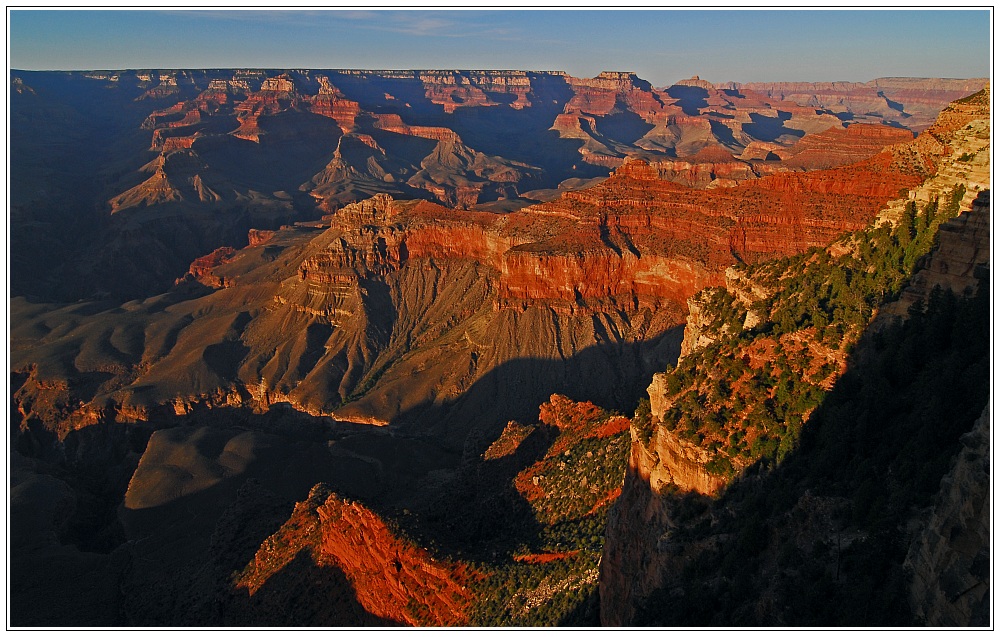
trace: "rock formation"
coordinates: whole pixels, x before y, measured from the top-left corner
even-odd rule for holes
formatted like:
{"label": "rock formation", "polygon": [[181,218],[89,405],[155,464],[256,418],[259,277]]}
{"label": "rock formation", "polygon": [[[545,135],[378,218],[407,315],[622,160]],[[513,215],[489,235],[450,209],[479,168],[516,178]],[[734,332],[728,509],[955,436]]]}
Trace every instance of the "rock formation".
{"label": "rock formation", "polygon": [[[574,185],[605,176],[633,157],[659,165],[660,177],[695,187],[724,187],[778,171],[824,167],[878,150],[874,138],[845,155],[831,138],[813,142],[808,137],[848,123],[886,123],[909,126],[906,97],[911,95],[928,113],[947,104],[941,97],[960,89],[942,81],[887,82],[884,91],[898,90],[902,111],[891,109],[876,119],[867,114],[869,105],[818,107],[810,95],[797,104],[783,93],[714,87],[699,79],[658,90],[629,72],[605,72],[594,78],[573,78],[561,72],[439,70],[435,71],[251,70],[151,70],[54,74],[15,71],[13,149],[28,161],[18,163],[13,202],[43,199],[28,208],[15,208],[15,236],[46,242],[61,258],[44,260],[18,247],[13,264],[17,291],[66,301],[101,293],[122,300],[163,292],[195,258],[238,241],[251,227],[273,229],[295,220],[313,220],[342,206],[384,191],[404,199],[425,198],[450,206],[508,211],[555,198]],[[146,267],[137,267],[136,254],[151,255]],[[105,213],[126,214],[130,219],[114,220]],[[45,174],[61,177],[37,182]],[[506,135],[512,126],[522,134]]]}
{"label": "rock formation", "polygon": [[904,316],[909,308],[918,300],[925,306],[935,289],[953,293],[958,296],[969,295],[974,292],[983,275],[983,270],[989,262],[990,208],[989,190],[979,192],[970,210],[940,226],[938,237],[938,247],[914,275],[896,303],[885,308],[884,313],[888,315]]}
{"label": "rock formation", "polygon": [[[344,500],[319,484],[310,491],[308,499],[298,504],[285,524],[262,543],[260,549],[235,582],[237,590],[246,589],[250,600],[268,586],[271,579],[305,554],[318,567],[336,568],[343,573],[350,588],[345,594],[355,595],[362,608],[373,616],[373,622],[378,625],[377,617],[388,623],[413,626],[445,626],[466,624],[470,593],[467,586],[475,576],[462,565],[435,560],[425,551],[398,538],[377,515],[359,503]],[[291,593],[307,588],[311,582],[290,582],[286,579],[282,584]]]}
{"label": "rock formation", "polygon": [[[815,305],[795,323],[780,313],[760,313],[770,306],[767,299],[784,295],[799,277],[808,280],[810,264],[858,251],[856,241],[870,241],[857,235],[793,266],[797,271],[781,271],[787,260],[742,273],[737,268],[726,271],[726,289],[707,290],[689,300],[689,313],[678,369],[652,376],[649,419],[633,418],[631,455],[622,494],[611,513],[601,575],[602,622],[606,625],[626,625],[672,614],[664,609],[692,592],[692,573],[699,560],[709,561],[713,551],[727,552],[729,527],[717,521],[734,510],[744,486],[761,481],[759,456],[744,458],[745,448],[739,440],[756,436],[752,422],[767,420],[767,405],[781,403],[778,392],[794,386],[801,396],[787,405],[779,418],[786,435],[808,422],[813,409],[823,410],[808,398],[815,390],[830,391],[849,363],[864,367],[884,344],[862,340],[862,353],[847,361],[842,345],[830,347],[833,335],[857,340],[862,334],[841,328],[831,333],[829,321]],[[984,97],[982,93],[954,104],[916,140],[900,144],[860,165],[928,165],[934,174],[902,199],[893,200],[875,223],[891,220],[907,242],[912,234],[901,208],[922,203],[922,227],[938,228],[932,218],[941,211],[959,212],[969,176],[978,187],[980,176],[965,167],[984,148]],[[955,624],[983,620],[978,602],[986,586],[978,566],[970,566],[984,547],[979,499],[975,497],[963,508],[948,479],[939,498],[940,516],[957,520],[953,537],[969,538],[967,544],[949,546],[931,532],[911,546],[907,566],[914,578],[909,597],[919,621]],[[972,203],[972,211],[941,223],[935,249],[922,259],[899,300],[881,308],[869,331],[901,330],[891,317],[915,316],[912,330],[923,329],[919,319],[927,306],[941,313],[942,289],[970,302],[986,279],[989,196],[985,190]],[[764,391],[764,411],[739,392],[746,377],[762,371],[766,378],[756,386],[769,387],[768,374],[784,366],[776,392]],[[695,494],[712,497],[702,523],[721,530],[708,533],[685,531],[681,519],[699,498]],[[767,176],[754,182],[792,190],[821,176],[823,172]],[[760,592],[756,622],[773,606],[776,618],[793,611],[794,603]],[[791,515],[829,515],[843,505],[833,501],[804,505],[801,499]],[[954,475],[981,470],[975,450],[969,450]],[[728,590],[724,574],[712,579],[706,575],[696,586]],[[899,605],[902,588],[895,583],[881,593],[892,597],[896,613],[907,614]],[[777,323],[789,332],[768,343],[764,337]],[[734,444],[740,451],[720,461],[717,449]],[[951,573],[946,593],[933,584],[944,572]],[[773,578],[766,558],[753,577]],[[978,378],[959,383],[980,395]],[[769,468],[780,475],[784,446],[784,439],[777,449],[778,469]],[[755,413],[735,430],[725,423]],[[956,416],[946,429],[970,426]],[[848,180],[816,188],[841,190]],[[855,182],[848,188],[860,193],[867,188]],[[915,537],[908,530],[899,541],[907,543]],[[968,589],[974,594],[959,602],[960,594]],[[745,527],[741,533],[765,533]],[[678,589],[680,578],[690,583]],[[684,602],[702,609],[701,602]],[[912,151],[924,158],[914,162]],[[788,536],[802,539],[801,531]],[[806,455],[796,461],[811,462]]]}
{"label": "rock formation", "polygon": [[[806,106],[814,106],[839,111],[849,111],[868,114],[874,113],[887,118],[898,117],[903,114],[908,115],[908,126],[919,132],[933,123],[939,110],[947,104],[980,90],[988,81],[984,78],[964,80],[950,79],[895,78],[881,78],[864,83],[852,82],[812,82],[726,83],[719,86],[726,89],[754,91],[766,96],[784,99]],[[938,105],[937,109],[927,108],[932,105]]]}
{"label": "rock formation", "polygon": [[887,126],[871,124],[854,124],[846,128],[834,127],[822,133],[806,136],[788,151],[788,159],[783,163],[788,167],[813,169],[828,168],[864,160],[880,151],[886,146],[910,141],[913,137],[909,131]]}
{"label": "rock formation", "polygon": [[989,551],[991,543],[988,486],[990,479],[989,452],[989,411],[985,410],[973,429],[962,437],[963,448],[956,457],[954,466],[942,480],[940,494],[922,527],[922,532],[910,546],[904,567],[912,578],[910,597],[912,609],[921,623],[936,627],[985,626],[989,624]]}

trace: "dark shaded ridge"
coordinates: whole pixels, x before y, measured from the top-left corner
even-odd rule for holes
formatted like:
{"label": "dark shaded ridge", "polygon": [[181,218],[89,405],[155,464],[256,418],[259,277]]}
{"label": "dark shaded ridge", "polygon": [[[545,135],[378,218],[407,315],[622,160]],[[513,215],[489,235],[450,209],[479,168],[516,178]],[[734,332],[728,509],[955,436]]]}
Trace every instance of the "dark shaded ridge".
{"label": "dark shaded ridge", "polygon": [[654,125],[649,123],[637,114],[629,110],[627,106],[618,99],[615,104],[615,108],[610,114],[599,119],[598,127],[603,134],[627,144],[633,144],[653,129]]}
{"label": "dark shaded ridge", "polygon": [[791,118],[791,114],[783,111],[778,111],[777,117],[770,117],[756,113],[750,113],[751,124],[743,124],[743,130],[747,133],[756,138],[764,141],[773,142],[784,136],[800,137],[804,136],[804,131],[788,128],[783,124]]}
{"label": "dark shaded ridge", "polygon": [[[148,145],[148,135],[138,129],[151,105],[131,102],[141,91],[128,85],[112,93],[100,83],[72,73],[18,72],[33,88],[35,93],[11,91],[11,116],[10,139],[12,191],[10,197],[11,257],[11,294],[48,294],[48,289],[63,286],[66,279],[73,280],[74,284],[61,293],[67,301],[91,295],[91,286],[82,282],[74,270],[81,247],[95,241],[108,222],[101,205],[102,196],[110,197],[112,184],[140,167],[120,158],[140,156]],[[115,109],[107,109],[112,94]]]}
{"label": "dark shaded ridge", "polygon": [[336,626],[377,627],[396,626],[396,623],[368,612],[358,602],[352,585],[341,569],[329,564],[318,565],[305,549],[280,571],[267,580],[265,584],[251,595],[245,588],[233,592],[235,599],[232,610],[228,611],[226,625],[233,626],[327,627]]}
{"label": "dark shaded ridge", "polygon": [[531,75],[531,108],[515,109],[505,105],[486,109],[458,109],[449,117],[442,116],[427,120],[427,124],[451,127],[469,146],[489,155],[501,156],[544,169],[545,180],[539,188],[553,188],[563,180],[573,177],[586,179],[610,174],[610,169],[583,163],[578,150],[584,145],[582,140],[560,138],[557,132],[549,129],[557,115],[561,114],[574,94],[564,77],[548,75]]}
{"label": "dark shaded ridge", "polygon": [[[262,192],[283,192],[293,195],[299,194],[299,186],[323,169],[342,134],[336,122],[328,117],[289,109],[273,115],[261,115],[258,121],[261,128],[266,131],[257,143],[228,135],[211,136],[196,140],[193,147],[204,161],[212,167],[224,167],[225,179]],[[303,208],[311,200],[307,197],[301,200]]]}

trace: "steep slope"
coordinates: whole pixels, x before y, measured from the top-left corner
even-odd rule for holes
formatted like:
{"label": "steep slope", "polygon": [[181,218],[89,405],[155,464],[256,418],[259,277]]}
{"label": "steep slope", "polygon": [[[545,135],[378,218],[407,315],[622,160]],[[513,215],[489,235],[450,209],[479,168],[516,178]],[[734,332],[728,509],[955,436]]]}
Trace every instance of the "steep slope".
{"label": "steep slope", "polygon": [[[727,288],[704,291],[689,302],[690,313],[678,368],[654,376],[650,389],[650,416],[633,418],[631,454],[623,493],[610,518],[601,580],[602,621],[607,624],[801,625],[805,624],[890,625],[943,616],[952,611],[926,610],[936,595],[925,588],[912,599],[928,599],[925,609],[909,608],[902,568],[918,507],[927,506],[963,434],[980,415],[987,395],[986,292],[988,192],[980,192],[970,211],[954,220],[966,200],[968,171],[954,170],[983,149],[988,92],[953,104],[930,129],[896,154],[941,146],[934,159],[936,174],[883,212],[879,225],[798,257],[727,271]],[[976,621],[970,612],[984,589],[978,583],[975,596],[953,615]],[[829,556],[831,536],[836,540],[836,560],[825,567],[808,559]],[[876,603],[858,606],[857,591],[866,591]],[[727,599],[727,603],[709,608],[702,599]],[[951,565],[949,556],[924,562]],[[965,516],[974,537],[977,519]],[[841,535],[847,541],[842,572]],[[819,609],[833,598],[836,610]],[[968,568],[967,549],[958,566]],[[954,282],[939,273],[956,271]],[[819,597],[800,591],[825,590]]]}
{"label": "steep slope", "polygon": [[790,168],[820,169],[862,161],[875,154],[888,145],[901,143],[913,139],[912,134],[908,131],[886,126],[870,124],[855,124],[845,128],[833,127],[821,133],[805,136],[788,151],[789,157],[783,164]]}
{"label": "steep slope", "polygon": [[989,412],[987,408],[971,430],[961,437],[962,446],[950,471],[942,480],[939,495],[926,520],[921,520],[923,531],[910,546],[904,566],[911,580],[909,604],[919,622],[931,626],[984,626],[990,624],[989,605],[989,549],[991,545],[989,515]]}
{"label": "steep slope", "polygon": [[[269,593],[273,597],[283,596],[293,600],[312,584],[306,577],[297,582],[290,568],[296,561],[312,560],[316,568],[337,569],[344,573],[349,589],[330,596],[350,599],[356,595],[359,605],[372,616],[373,625],[388,624],[444,626],[466,624],[470,596],[467,586],[475,576],[461,565],[434,560],[427,552],[398,539],[378,516],[359,503],[344,500],[317,484],[310,492],[308,499],[298,504],[282,527],[264,541],[252,560],[233,582],[237,591],[246,589],[249,602],[256,602],[259,620],[275,624],[265,604],[254,599],[268,594],[272,579],[282,577],[281,588]],[[342,611],[333,610],[322,600],[299,600],[298,604],[307,612],[326,611],[327,615],[315,617],[315,625],[332,625],[348,619]],[[289,625],[314,624],[293,613],[287,616]],[[268,600],[277,610],[287,612],[288,600],[283,604]],[[248,624],[259,623],[250,616]]]}

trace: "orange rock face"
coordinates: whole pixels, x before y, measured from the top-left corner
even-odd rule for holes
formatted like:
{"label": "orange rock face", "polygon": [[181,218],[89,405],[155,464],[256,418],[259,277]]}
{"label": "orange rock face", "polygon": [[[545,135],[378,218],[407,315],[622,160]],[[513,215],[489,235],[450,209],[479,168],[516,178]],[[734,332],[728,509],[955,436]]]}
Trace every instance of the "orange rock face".
{"label": "orange rock face", "polygon": [[196,277],[210,273],[211,269],[226,262],[231,259],[236,252],[236,249],[228,246],[224,246],[203,257],[201,257],[192,262],[189,272]]}
{"label": "orange rock face", "polygon": [[[408,258],[471,259],[494,267],[499,272],[498,301],[502,307],[542,299],[574,304],[593,299],[669,299],[681,303],[702,287],[721,284],[723,270],[738,260],[751,261],[793,254],[828,243],[843,232],[861,228],[871,222],[881,205],[920,179],[898,163],[888,150],[859,164],[805,173],[782,172],[714,191],[691,189],[660,178],[664,165],[629,160],[604,182],[588,190],[568,193],[556,201],[532,206],[502,217],[481,213],[455,213],[431,204],[401,206],[385,198],[346,207],[331,218],[334,225],[345,231],[327,251],[302,264],[301,277],[323,277],[325,271],[361,268],[370,272],[396,271]],[[826,137],[858,136],[883,141],[898,139],[895,132],[863,127],[856,133],[847,131]]]}
{"label": "orange rock face", "polygon": [[324,76],[321,80],[321,88],[318,94],[307,98],[307,107],[310,112],[334,119],[345,133],[354,128],[356,119],[361,110],[358,102],[346,98],[339,90],[333,87]]}
{"label": "orange rock face", "polygon": [[268,242],[277,232],[273,230],[266,230],[250,229],[248,232],[248,241],[250,248]]}
{"label": "orange rock face", "polygon": [[185,280],[193,279],[212,287],[225,287],[225,281],[213,273],[214,268],[222,265],[232,259],[237,252],[235,248],[229,246],[225,246],[215,250],[211,253],[196,259],[192,262],[185,277],[178,279],[178,283]]}
{"label": "orange rock face", "polygon": [[[504,255],[500,295],[506,298],[550,298],[569,299],[625,295],[687,296],[718,278],[723,268],[739,258],[750,261],[787,255],[825,244],[844,232],[867,226],[880,207],[902,189],[918,182],[920,178],[895,165],[891,153],[884,153],[858,165],[808,173],[783,173],[748,181],[732,188],[708,191],[688,189],[660,179],[657,169],[643,162],[628,162],[606,181],[587,191],[566,194],[559,200],[519,211],[510,222],[531,226],[531,216],[550,219],[553,234],[542,241],[519,245]],[[572,220],[562,229],[559,224]]]}
{"label": "orange rock face", "polygon": [[421,137],[438,141],[460,142],[458,135],[450,129],[442,127],[412,126],[405,124],[399,115],[391,114],[377,114],[373,116],[376,128],[405,135]]}
{"label": "orange rock face", "polygon": [[822,133],[806,136],[788,151],[792,155],[784,164],[791,168],[816,169],[829,168],[864,160],[874,155],[889,145],[911,141],[914,136],[908,131],[894,127],[871,124],[855,124],[845,128],[834,127]]}
{"label": "orange rock face", "polygon": [[464,565],[436,560],[425,551],[397,537],[376,514],[360,503],[347,501],[317,486],[307,500],[298,504],[287,523],[266,541],[239,578],[236,586],[247,589],[251,597],[304,550],[317,565],[337,568],[343,572],[361,606],[375,617],[409,626],[447,626],[465,624],[471,594],[466,587],[476,577]]}

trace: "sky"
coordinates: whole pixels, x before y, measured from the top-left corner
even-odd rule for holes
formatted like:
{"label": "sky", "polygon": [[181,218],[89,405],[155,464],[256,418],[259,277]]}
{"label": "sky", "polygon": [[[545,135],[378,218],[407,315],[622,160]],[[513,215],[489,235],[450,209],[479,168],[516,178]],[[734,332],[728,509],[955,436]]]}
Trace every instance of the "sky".
{"label": "sky", "polygon": [[695,75],[711,81],[861,81],[890,76],[943,77],[990,77],[992,13],[988,10],[751,10],[354,10],[350,11],[302,10],[8,10],[8,64],[11,69],[52,70],[218,68],[511,69],[565,71],[576,77],[592,77],[604,70],[632,71],[658,87]]}

